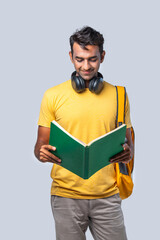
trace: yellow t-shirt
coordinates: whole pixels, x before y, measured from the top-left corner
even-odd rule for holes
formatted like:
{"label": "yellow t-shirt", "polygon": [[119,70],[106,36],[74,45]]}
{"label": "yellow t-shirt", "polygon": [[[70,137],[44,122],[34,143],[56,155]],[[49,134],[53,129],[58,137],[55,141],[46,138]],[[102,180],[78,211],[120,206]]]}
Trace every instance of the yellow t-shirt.
{"label": "yellow t-shirt", "polygon": [[[117,105],[116,92],[116,88],[112,85],[104,81],[104,89],[97,95],[89,91],[88,87],[83,93],[78,93],[74,91],[71,85],[71,79],[47,90],[44,95],[42,100],[39,118],[38,125],[46,127],[50,127],[50,122],[55,120],[67,131],[72,135],[87,144],[94,139],[114,129],[115,125]],[[97,172],[88,179],[83,179],[66,169],[54,163],[51,173],[51,176],[53,180],[51,190],[51,195],[56,195],[69,198],[86,199],[104,198],[115,194],[119,192],[116,182],[116,178],[114,164],[111,164],[103,168]],[[126,98],[125,121],[127,128],[131,127],[129,102],[128,97]]]}

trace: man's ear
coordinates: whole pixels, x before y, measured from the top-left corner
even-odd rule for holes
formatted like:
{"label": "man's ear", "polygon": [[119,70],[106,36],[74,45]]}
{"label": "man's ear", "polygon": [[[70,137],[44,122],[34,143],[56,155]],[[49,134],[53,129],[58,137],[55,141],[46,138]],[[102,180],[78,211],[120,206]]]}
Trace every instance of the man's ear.
{"label": "man's ear", "polygon": [[71,62],[73,63],[73,61],[72,52],[70,50],[69,54]]}
{"label": "man's ear", "polygon": [[104,59],[106,52],[104,50],[101,55],[101,64],[104,60]]}

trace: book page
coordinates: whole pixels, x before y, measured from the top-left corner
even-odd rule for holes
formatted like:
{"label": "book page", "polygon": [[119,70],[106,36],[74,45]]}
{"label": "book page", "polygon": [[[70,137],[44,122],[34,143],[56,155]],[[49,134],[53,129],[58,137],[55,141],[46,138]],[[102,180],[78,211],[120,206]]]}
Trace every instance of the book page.
{"label": "book page", "polygon": [[55,121],[55,120],[51,122],[54,124],[64,132],[73,139],[81,144],[81,145],[86,146],[86,145],[87,144],[73,136],[68,132],[60,125]]}
{"label": "book page", "polygon": [[107,133],[93,140],[86,145],[89,146],[93,143],[101,139],[102,138],[106,137],[108,135],[112,134],[114,132],[119,130],[119,129],[124,127],[125,125],[126,127],[126,124],[122,124],[122,125]]}

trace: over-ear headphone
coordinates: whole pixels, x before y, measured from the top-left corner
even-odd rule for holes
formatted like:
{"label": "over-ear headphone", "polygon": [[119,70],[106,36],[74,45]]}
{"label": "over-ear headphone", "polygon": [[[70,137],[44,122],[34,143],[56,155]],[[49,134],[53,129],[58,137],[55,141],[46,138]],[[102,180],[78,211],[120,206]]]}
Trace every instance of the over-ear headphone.
{"label": "over-ear headphone", "polygon": [[[103,88],[103,76],[102,74],[98,72],[97,76],[94,77],[90,80],[89,85],[89,90],[92,92],[97,94],[100,93]],[[83,92],[85,89],[85,81],[80,75],[76,76],[76,71],[74,71],[71,76],[71,83],[74,90],[79,93],[79,92]]]}

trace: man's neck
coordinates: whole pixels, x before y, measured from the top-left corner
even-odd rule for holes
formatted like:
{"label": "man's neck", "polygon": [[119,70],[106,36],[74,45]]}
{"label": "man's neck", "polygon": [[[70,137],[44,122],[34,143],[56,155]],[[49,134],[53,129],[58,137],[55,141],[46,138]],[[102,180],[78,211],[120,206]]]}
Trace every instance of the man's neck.
{"label": "man's neck", "polygon": [[85,88],[89,88],[89,84],[90,80],[85,80]]}

